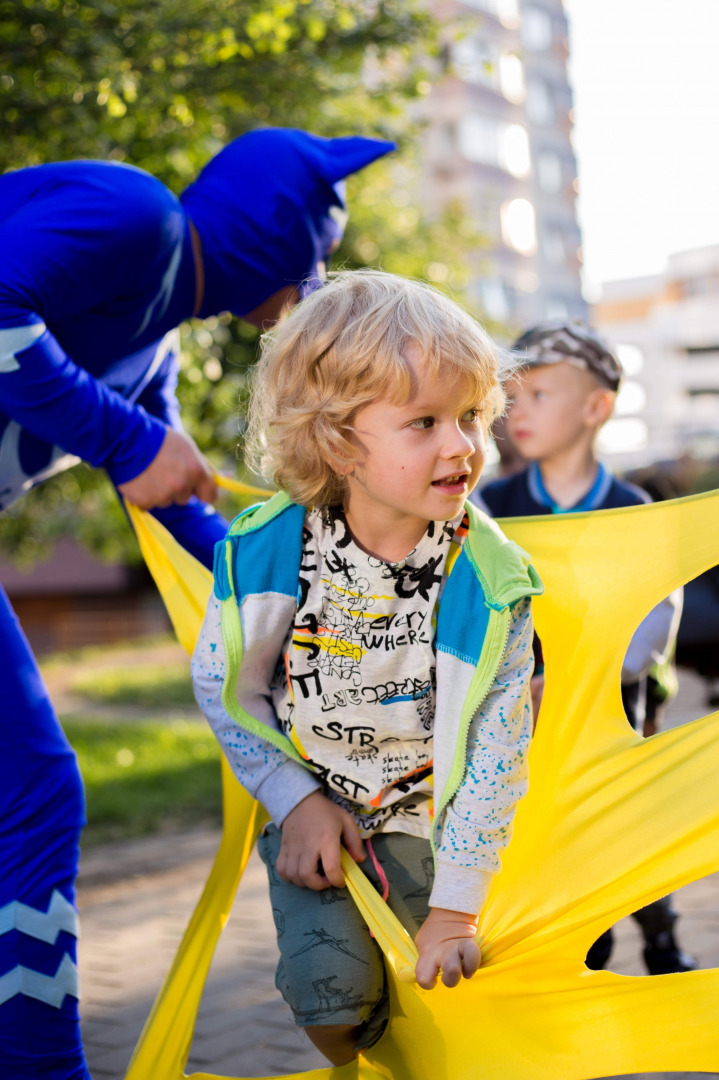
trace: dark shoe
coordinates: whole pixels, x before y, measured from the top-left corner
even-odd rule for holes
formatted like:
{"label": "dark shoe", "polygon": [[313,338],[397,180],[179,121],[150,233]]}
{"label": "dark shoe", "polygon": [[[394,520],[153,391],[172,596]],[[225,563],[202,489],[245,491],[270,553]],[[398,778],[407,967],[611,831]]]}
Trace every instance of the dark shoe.
{"label": "dark shoe", "polygon": [[661,975],[695,970],[697,966],[697,959],[680,949],[671,930],[667,930],[648,938],[643,953],[645,963],[650,975]]}

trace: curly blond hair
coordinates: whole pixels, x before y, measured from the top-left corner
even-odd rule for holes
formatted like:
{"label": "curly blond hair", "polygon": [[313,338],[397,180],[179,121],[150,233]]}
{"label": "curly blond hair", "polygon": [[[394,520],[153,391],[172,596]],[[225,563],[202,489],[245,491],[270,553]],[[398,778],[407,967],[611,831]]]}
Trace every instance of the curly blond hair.
{"label": "curly blond hair", "polygon": [[402,405],[411,395],[411,372],[402,350],[415,341],[432,376],[461,376],[467,388],[467,404],[482,403],[482,419],[487,427],[503,408],[504,396],[500,383],[498,351],[482,327],[454,301],[425,283],[376,270],[338,271],[324,287],[310,295],[264,338],[253,378],[245,440],[246,459],[252,468],[303,505],[334,505],[342,502],[346,482],[341,470],[350,468],[358,457],[352,426],[358,410],[382,397]]}

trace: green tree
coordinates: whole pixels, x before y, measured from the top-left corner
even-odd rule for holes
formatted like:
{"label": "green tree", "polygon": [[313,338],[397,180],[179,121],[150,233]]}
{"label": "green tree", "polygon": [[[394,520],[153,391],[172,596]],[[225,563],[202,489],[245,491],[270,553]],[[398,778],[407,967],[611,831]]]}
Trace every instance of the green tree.
{"label": "green tree", "polygon": [[[429,279],[461,293],[465,283],[467,255],[479,242],[459,207],[435,216],[420,213],[420,172],[414,147],[419,126],[408,106],[411,100],[428,92],[438,50],[438,32],[420,0],[229,0],[87,1],[75,0],[0,0],[0,107],[4,136],[0,144],[0,171],[53,160],[96,158],[124,161],[145,168],[178,193],[228,140],[259,124],[301,127],[329,136],[352,132],[396,139],[401,151],[351,180],[348,193],[353,216],[336,263],[349,266],[372,265]],[[257,333],[245,323],[224,317],[184,324],[179,395],[187,428],[218,466],[238,471],[239,405],[256,349]],[[3,515],[0,549],[26,566],[47,554],[55,537],[71,533],[106,558],[127,560],[139,557],[123,514],[103,474],[81,465],[33,490]]]}
{"label": "green tree", "polygon": [[[260,123],[309,128],[325,135],[345,134],[349,130],[392,137],[407,131],[406,102],[426,78],[426,58],[434,48],[432,24],[418,0],[193,0],[131,0],[95,2],[69,0],[0,0],[0,108],[3,118],[0,171],[46,161],[86,157],[109,158],[142,166],[178,192],[226,141]],[[369,92],[363,74],[370,66],[381,72]]]}

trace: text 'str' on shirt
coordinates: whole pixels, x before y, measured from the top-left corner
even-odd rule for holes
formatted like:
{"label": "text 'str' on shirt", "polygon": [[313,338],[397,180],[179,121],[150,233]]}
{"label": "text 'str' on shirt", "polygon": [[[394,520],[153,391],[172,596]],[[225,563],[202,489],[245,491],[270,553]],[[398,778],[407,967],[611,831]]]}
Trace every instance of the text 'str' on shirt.
{"label": "text 'str' on shirt", "polygon": [[429,837],[435,685],[434,622],[447,554],[465,537],[468,525],[463,511],[452,522],[430,522],[427,532],[405,559],[392,564],[370,556],[354,543],[341,510],[324,508],[308,511],[305,521],[297,614],[278,661],[271,698],[281,727],[321,777],[333,799],[352,812],[364,836],[382,828]]}

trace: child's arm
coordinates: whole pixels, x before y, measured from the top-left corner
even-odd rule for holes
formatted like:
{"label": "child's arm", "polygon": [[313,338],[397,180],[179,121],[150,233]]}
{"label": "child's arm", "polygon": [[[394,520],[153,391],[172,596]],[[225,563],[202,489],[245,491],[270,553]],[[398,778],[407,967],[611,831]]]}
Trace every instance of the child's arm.
{"label": "child's arm", "polygon": [[330,886],[343,887],[345,882],[340,865],[340,848],[341,842],[356,862],[363,861],[365,857],[359,829],[351,814],[330,800],[317,790],[305,798],[284,818],[280,852],[277,858],[276,869],[281,878],[296,885],[320,891]]}
{"label": "child's arm", "polygon": [[493,877],[500,866],[500,852],[509,842],[516,805],[527,789],[527,756],[532,727],[530,680],[534,664],[532,648],[533,630],[529,600],[520,601],[512,609],[508,642],[493,685],[469,728],[468,759],[463,782],[447,808],[437,855],[437,871],[430,899],[431,913],[416,940],[421,955],[417,968],[419,985],[433,985],[437,972],[437,955],[443,955],[449,963],[449,983],[443,974],[445,985],[456,985],[463,967],[467,978],[478,966],[480,950],[468,952],[463,939],[475,936],[479,913],[483,906]]}
{"label": "child's arm", "polygon": [[624,659],[621,677],[622,683],[631,683],[639,680],[647,674],[652,665],[665,662],[671,656],[678,631],[683,605],[683,589],[677,589],[651,610],[640,624],[633,636]]}
{"label": "child's arm", "polygon": [[[198,704],[208,720],[236,777],[249,793],[263,804],[278,827],[295,807],[310,794],[320,790],[321,784],[313,774],[269,742],[241,728],[225,711],[221,697],[226,668],[224,647],[220,622],[220,604],[212,594],[192,661],[192,673],[194,689]],[[277,728],[277,720],[272,707],[269,687],[276,662],[290,624],[289,619],[286,625],[268,626],[262,641],[246,642],[236,694],[246,711],[269,727]]]}

